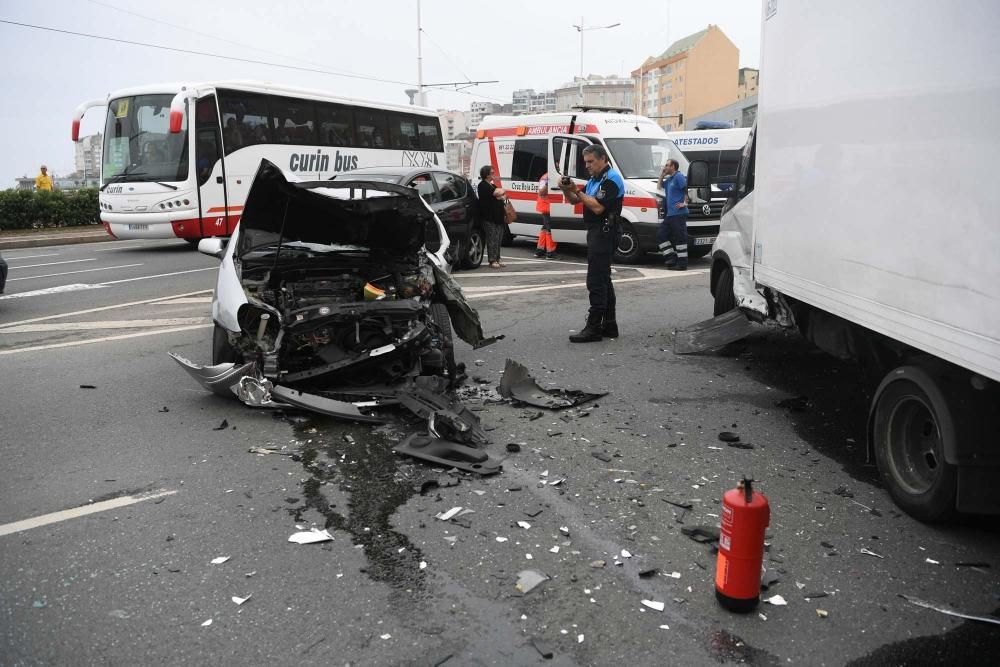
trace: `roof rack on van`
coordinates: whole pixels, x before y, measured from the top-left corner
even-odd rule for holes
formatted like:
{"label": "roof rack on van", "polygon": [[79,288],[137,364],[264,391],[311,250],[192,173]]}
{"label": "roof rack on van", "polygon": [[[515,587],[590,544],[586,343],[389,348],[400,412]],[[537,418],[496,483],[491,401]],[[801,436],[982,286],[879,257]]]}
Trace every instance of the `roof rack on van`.
{"label": "roof rack on van", "polygon": [[628,114],[634,113],[634,109],[629,107],[617,107],[593,105],[580,105],[571,107],[572,109],[584,112],[595,111]]}

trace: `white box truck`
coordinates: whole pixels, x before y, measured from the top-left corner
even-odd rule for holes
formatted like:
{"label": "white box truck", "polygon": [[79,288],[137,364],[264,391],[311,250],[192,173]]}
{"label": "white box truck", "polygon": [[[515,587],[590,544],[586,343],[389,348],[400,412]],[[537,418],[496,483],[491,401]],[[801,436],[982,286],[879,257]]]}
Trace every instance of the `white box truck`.
{"label": "white box truck", "polygon": [[[547,172],[553,184],[561,174],[568,155],[569,175],[580,188],[590,179],[584,167],[582,151],[587,145],[598,144],[607,150],[612,165],[622,173],[626,186],[622,215],[624,231],[615,254],[616,262],[639,263],[648,252],[657,251],[656,232],[663,217],[663,191],[658,177],[668,157],[678,160],[681,170],[687,170],[687,160],[656,122],[646,117],[634,115],[627,109],[583,108],[576,111],[518,116],[486,116],[478,127],[472,155],[470,179],[478,183],[480,167],[491,165],[500,178],[517,213],[517,221],[510,225],[509,234],[537,237],[541,227],[541,216],[535,209],[538,180]],[[582,207],[569,204],[557,188],[549,187],[552,233],[556,242],[586,244],[586,231],[582,221]],[[696,258],[707,255],[718,231],[721,202],[712,210],[707,203],[703,206],[691,207],[688,222],[690,256]]]}
{"label": "white box truck", "polygon": [[[954,5],[926,0],[905,4],[859,0],[824,3],[763,1],[761,87],[756,125],[742,153],[736,184],[723,213],[720,233],[712,251],[711,287],[717,316],[735,307],[755,321],[770,320],[798,329],[819,347],[841,358],[855,358],[884,372],[871,404],[868,426],[869,454],[875,459],[886,489],[901,508],[921,520],[942,520],[955,511],[998,513],[1000,496],[993,487],[1000,476],[1000,390],[1000,194],[994,171],[1000,158],[1000,2],[973,0]],[[706,163],[691,164],[689,186],[703,186],[708,179]]]}

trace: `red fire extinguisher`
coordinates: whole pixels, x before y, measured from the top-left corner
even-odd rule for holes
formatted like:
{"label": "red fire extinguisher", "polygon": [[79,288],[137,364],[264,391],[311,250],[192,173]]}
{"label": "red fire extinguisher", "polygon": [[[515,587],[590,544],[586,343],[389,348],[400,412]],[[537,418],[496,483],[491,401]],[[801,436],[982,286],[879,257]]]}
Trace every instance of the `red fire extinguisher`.
{"label": "red fire extinguisher", "polygon": [[770,512],[768,501],[764,495],[752,489],[752,479],[744,477],[737,487],[726,492],[723,496],[720,535],[716,574],[716,596],[722,606],[733,612],[750,612],[759,605],[765,532],[769,524]]}

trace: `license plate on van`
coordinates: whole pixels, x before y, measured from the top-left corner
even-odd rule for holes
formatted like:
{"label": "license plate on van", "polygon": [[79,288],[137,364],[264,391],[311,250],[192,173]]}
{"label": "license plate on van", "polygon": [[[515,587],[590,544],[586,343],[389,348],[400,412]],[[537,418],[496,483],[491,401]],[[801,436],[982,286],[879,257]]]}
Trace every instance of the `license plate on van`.
{"label": "license plate on van", "polygon": [[133,231],[145,231],[149,229],[149,224],[128,224],[128,230]]}
{"label": "license plate on van", "polygon": [[712,245],[715,241],[717,237],[695,237],[693,245]]}

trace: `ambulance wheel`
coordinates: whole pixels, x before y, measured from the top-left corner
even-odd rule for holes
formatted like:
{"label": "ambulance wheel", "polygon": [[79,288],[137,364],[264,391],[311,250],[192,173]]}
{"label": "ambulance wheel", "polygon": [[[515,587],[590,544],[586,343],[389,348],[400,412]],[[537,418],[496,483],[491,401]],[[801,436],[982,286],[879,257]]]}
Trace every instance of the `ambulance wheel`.
{"label": "ambulance wheel", "polygon": [[956,432],[951,411],[933,375],[918,366],[903,366],[892,371],[883,381],[873,401],[871,427],[872,444],[879,472],[886,489],[898,506],[916,519],[927,522],[941,522],[955,513],[957,491],[957,468],[945,461],[945,450],[955,451]]}
{"label": "ambulance wheel", "polygon": [[639,239],[631,225],[626,222],[622,222],[623,230],[617,245],[614,256],[614,260],[621,263],[631,264],[638,263],[642,259],[645,254],[641,248]]}
{"label": "ambulance wheel", "polygon": [[213,365],[224,363],[242,363],[242,358],[232,346],[229,341],[228,332],[225,328],[216,323],[214,327],[212,351],[212,361]]}
{"label": "ambulance wheel", "polygon": [[736,307],[735,297],[733,287],[734,279],[733,272],[731,267],[726,266],[720,273],[716,282],[714,294],[714,304],[713,315],[718,316],[730,311]]}
{"label": "ambulance wheel", "polygon": [[461,268],[468,269],[477,269],[482,263],[485,250],[485,238],[483,230],[479,225],[474,225],[470,230],[468,238],[465,247],[465,254],[461,263]]}

